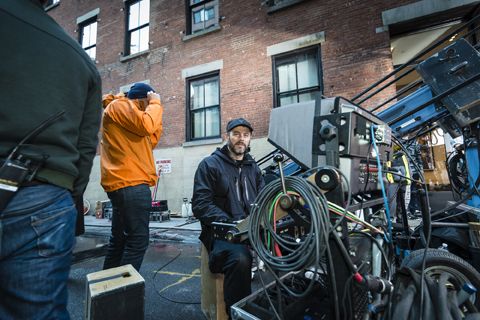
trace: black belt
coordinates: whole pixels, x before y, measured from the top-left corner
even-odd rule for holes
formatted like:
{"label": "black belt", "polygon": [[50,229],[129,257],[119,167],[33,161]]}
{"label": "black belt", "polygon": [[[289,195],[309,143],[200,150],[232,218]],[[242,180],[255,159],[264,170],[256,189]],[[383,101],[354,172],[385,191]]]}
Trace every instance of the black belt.
{"label": "black belt", "polygon": [[21,185],[21,187],[27,187],[39,185],[43,184],[47,184],[47,182],[41,181],[34,179],[32,180],[27,182],[23,182]]}

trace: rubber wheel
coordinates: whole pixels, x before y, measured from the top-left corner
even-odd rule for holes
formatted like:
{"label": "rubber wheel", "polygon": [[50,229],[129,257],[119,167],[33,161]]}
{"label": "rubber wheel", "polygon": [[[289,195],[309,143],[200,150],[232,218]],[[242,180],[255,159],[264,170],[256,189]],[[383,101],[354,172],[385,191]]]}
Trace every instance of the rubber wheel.
{"label": "rubber wheel", "polygon": [[[452,282],[452,286],[458,289],[458,284],[462,285],[467,282],[471,283],[477,290],[476,295],[470,298],[477,308],[480,308],[480,273],[476,271],[476,269],[467,262],[459,257],[445,250],[433,249],[428,249],[426,254],[425,273],[435,278],[435,277],[440,275],[440,273],[447,273],[453,277],[458,282],[455,286]],[[419,271],[421,268],[425,250],[414,250],[411,254],[404,259],[401,266],[410,268]]]}

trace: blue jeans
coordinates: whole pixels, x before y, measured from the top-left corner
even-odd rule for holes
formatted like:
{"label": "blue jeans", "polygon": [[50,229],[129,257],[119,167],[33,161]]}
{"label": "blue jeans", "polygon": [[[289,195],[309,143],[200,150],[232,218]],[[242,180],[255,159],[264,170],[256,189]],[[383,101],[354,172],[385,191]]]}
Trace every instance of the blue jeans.
{"label": "blue jeans", "polygon": [[145,184],[131,186],[107,193],[112,205],[112,223],[111,234],[106,257],[104,263],[103,269],[107,269],[124,265],[131,264],[136,270],[140,270],[144,255],[148,247],[149,241],[149,217],[151,209],[151,197],[150,188]]}
{"label": "blue jeans", "polygon": [[35,186],[20,188],[0,215],[0,319],[70,319],[67,310],[67,282],[70,269],[72,251],[75,243],[74,233],[75,229],[76,210],[70,194],[66,189],[47,184],[43,184]]}

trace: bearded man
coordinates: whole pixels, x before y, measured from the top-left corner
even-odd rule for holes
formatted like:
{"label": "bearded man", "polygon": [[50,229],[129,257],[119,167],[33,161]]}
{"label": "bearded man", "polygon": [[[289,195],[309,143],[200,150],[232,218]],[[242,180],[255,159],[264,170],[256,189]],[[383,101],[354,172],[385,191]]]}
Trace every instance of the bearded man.
{"label": "bearded man", "polygon": [[230,307],[235,303],[251,293],[251,273],[252,257],[248,246],[244,244],[232,243],[214,238],[212,222],[228,222],[241,220],[247,217],[258,193],[265,184],[260,169],[248,152],[253,130],[251,124],[243,118],[237,118],[228,122],[226,129],[226,144],[201,161],[197,169],[194,180],[194,188],[192,202],[192,209],[194,216],[200,220],[202,228],[200,239],[205,246],[209,253],[209,266],[211,273],[224,273],[224,296],[227,314],[230,314]]}

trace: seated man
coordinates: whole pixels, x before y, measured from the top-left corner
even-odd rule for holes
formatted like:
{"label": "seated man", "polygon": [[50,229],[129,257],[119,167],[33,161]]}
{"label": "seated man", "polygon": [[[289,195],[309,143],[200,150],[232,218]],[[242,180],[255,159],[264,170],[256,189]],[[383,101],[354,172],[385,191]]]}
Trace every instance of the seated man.
{"label": "seated man", "polygon": [[194,186],[192,202],[193,215],[201,221],[202,231],[200,238],[209,253],[209,267],[212,273],[225,273],[224,284],[224,298],[228,315],[230,313],[230,307],[235,303],[251,293],[251,271],[252,257],[247,245],[227,242],[222,240],[214,240],[211,224],[215,222],[237,221],[245,218],[249,215],[251,206],[260,190],[265,184],[258,165],[249,154],[249,146],[253,129],[249,122],[242,118],[230,120],[226,127],[227,142],[222,148],[218,148],[214,153],[202,160],[197,169],[194,180]]}

